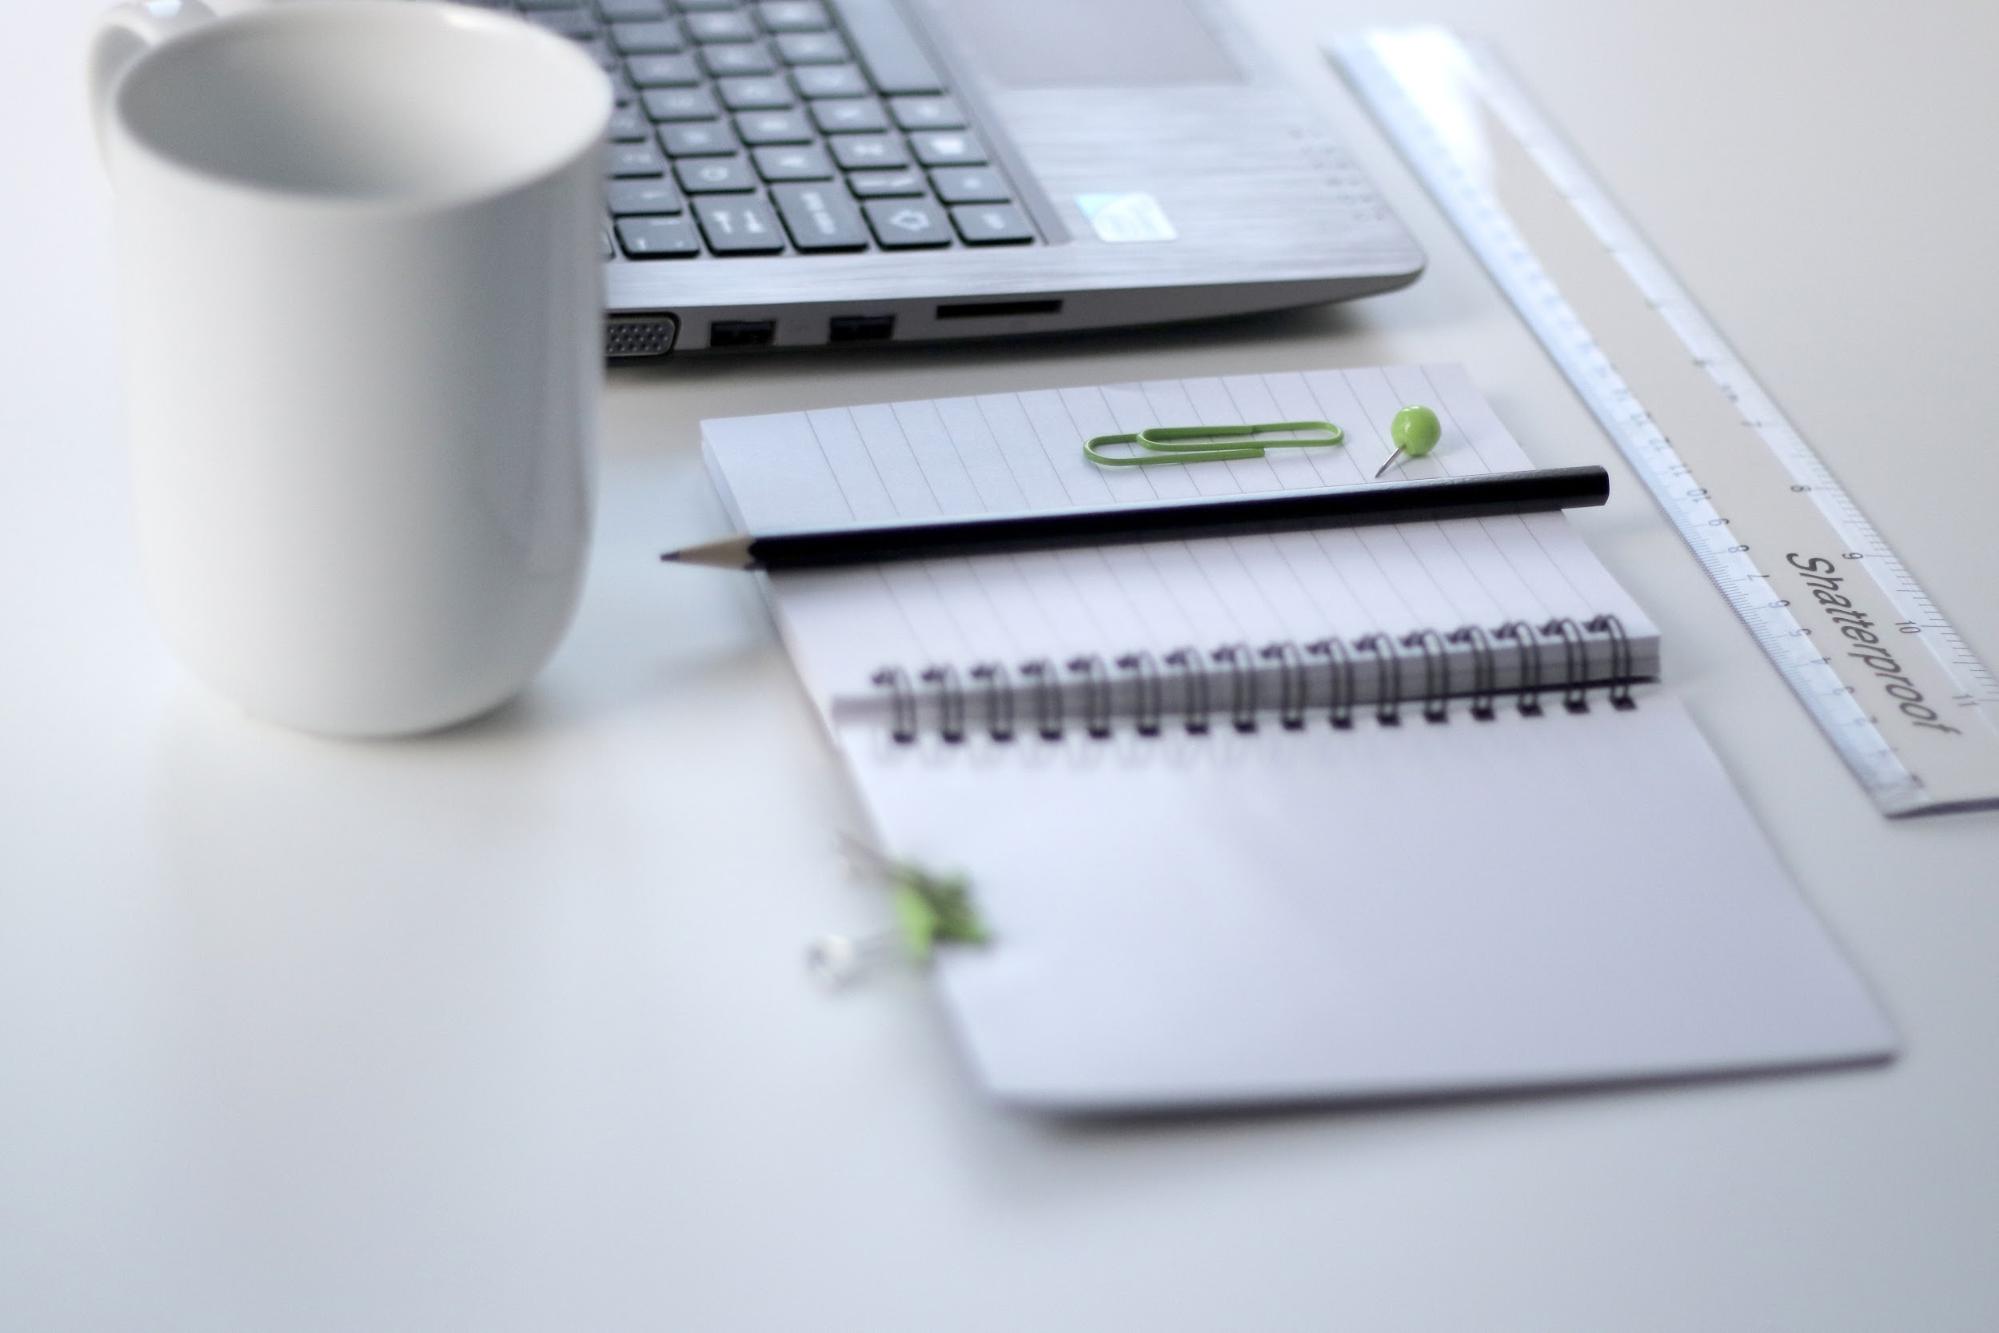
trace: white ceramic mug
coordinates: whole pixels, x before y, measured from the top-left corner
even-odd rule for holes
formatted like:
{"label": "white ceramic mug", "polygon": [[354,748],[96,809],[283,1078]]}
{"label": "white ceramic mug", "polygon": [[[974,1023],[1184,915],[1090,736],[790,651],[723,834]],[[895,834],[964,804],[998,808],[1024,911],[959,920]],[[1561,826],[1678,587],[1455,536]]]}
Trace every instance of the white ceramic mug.
{"label": "white ceramic mug", "polygon": [[255,714],[306,730],[359,737],[416,733],[472,717],[515,695],[544,664],[572,618],[587,561],[601,364],[600,154],[612,98],[602,71],[571,43],[509,17],[417,0],[308,0],[217,15],[191,0],[114,9],[94,37],[89,72],[101,148],[117,200],[129,420],[141,545],[152,600],[168,640],[199,677]]}

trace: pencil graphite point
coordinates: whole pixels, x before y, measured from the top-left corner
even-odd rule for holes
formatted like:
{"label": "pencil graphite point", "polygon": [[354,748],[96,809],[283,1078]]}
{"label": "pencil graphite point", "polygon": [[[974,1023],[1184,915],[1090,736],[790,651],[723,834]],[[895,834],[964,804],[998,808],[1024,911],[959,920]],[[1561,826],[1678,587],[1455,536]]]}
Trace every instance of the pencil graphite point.
{"label": "pencil graphite point", "polygon": [[746,569],[755,567],[750,555],[751,538],[739,536],[681,548],[661,554],[662,561],[671,563],[729,569]]}

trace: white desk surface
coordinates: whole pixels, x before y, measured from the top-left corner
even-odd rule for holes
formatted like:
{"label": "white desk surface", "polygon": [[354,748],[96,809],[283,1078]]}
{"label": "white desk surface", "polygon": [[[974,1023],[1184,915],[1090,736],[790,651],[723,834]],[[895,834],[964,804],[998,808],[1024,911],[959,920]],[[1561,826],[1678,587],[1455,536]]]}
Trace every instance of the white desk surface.
{"label": "white desk surface", "polygon": [[[1978,4],[1245,1],[1430,248],[1434,268],[1413,291],[1338,311],[1073,343],[679,363],[612,376],[597,565],[577,628],[527,702],[459,733],[405,745],[332,745],[248,723],[189,684],[163,654],[137,592],[114,370],[105,195],[85,137],[77,75],[89,0],[15,4],[0,60],[10,190],[0,273],[0,1139],[0,1326],[9,1329],[1994,1329],[1999,1316],[1999,814],[1892,825],[1877,817],[1529,337],[1306,43],[1322,27],[1397,16],[1452,18],[1501,37],[1513,60],[1975,643],[1999,655],[1994,253],[1997,10]],[[842,879],[830,845],[855,814],[748,580],[657,567],[660,544],[717,530],[694,431],[700,416],[1140,376],[1461,358],[1543,463],[1607,462],[1622,498],[1581,520],[1599,551],[1663,624],[1678,687],[1812,897],[1883,992],[1909,1041],[1900,1063],[1877,1070],[1588,1095],[1074,1128],[996,1112],[969,1087],[921,982],[905,975],[829,1000],[799,967],[810,934],[880,919],[880,895]]]}

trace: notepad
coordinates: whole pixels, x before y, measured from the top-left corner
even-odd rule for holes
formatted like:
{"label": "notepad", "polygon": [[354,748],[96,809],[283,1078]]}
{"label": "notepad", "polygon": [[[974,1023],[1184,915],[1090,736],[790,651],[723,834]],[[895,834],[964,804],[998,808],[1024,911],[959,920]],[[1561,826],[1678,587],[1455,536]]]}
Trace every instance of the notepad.
{"label": "notepad", "polygon": [[[1684,710],[1658,685],[1659,633],[1559,513],[780,573],[766,585],[801,678],[847,761],[886,852],[969,873],[994,942],[939,958],[939,986],[974,1073],[998,1097],[1044,1110],[1099,1111],[1480,1090],[1878,1060],[1895,1048],[1889,1022],[1791,882]],[[1165,381],[844,408],[703,423],[708,458],[727,505],[745,529],[1145,502],[1158,498],[1363,483],[1389,452],[1387,422],[1409,401],[1437,408],[1446,436],[1407,476],[1470,475],[1532,466],[1461,367],[1423,366]],[[1108,471],[1082,457],[1087,437],[1160,425],[1321,418],[1344,428],[1348,444],[1247,460]]]}
{"label": "notepad", "polygon": [[[1053,664],[1069,715],[1083,708],[1089,674],[1066,669],[1076,661],[1148,656],[1161,665],[1174,653],[1211,654],[1232,645],[1311,644],[1336,635],[1349,644],[1376,632],[1399,639],[1423,628],[1487,627],[1497,686],[1515,685],[1536,645],[1497,638],[1500,626],[1615,616],[1625,633],[1636,675],[1657,672],[1657,631],[1581,542],[1559,513],[922,562],[778,576],[779,614],[806,683],[823,707],[877,708],[868,680],[883,661],[919,664]],[[1414,479],[1522,470],[1533,466],[1457,366],[1229,377],[949,399],[704,422],[704,439],[725,500],[745,530],[1143,503],[1149,500],[1362,484],[1391,452],[1386,423],[1408,401],[1433,404],[1445,423],[1446,445],[1392,474]],[[1251,460],[1110,471],[1086,460],[1080,443],[1093,435],[1160,424],[1301,418],[1332,420],[1348,432],[1348,445]],[[1471,685],[1475,644],[1442,646],[1454,690]],[[1379,693],[1383,667],[1369,656],[1354,665],[1354,685],[1362,701]],[[1612,669],[1612,642],[1594,634],[1583,644],[1593,679]],[[1256,660],[1258,696],[1275,697],[1281,666]],[[1318,703],[1323,672],[1308,681]]]}

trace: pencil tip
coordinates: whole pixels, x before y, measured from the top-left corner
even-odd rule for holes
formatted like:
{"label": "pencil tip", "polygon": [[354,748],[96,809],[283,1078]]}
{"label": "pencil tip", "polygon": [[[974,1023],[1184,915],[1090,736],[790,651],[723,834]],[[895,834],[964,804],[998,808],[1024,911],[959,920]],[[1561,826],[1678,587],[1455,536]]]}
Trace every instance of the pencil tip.
{"label": "pencil tip", "polygon": [[660,554],[660,560],[664,562],[679,562],[681,558],[681,553],[677,551],[672,551]]}

